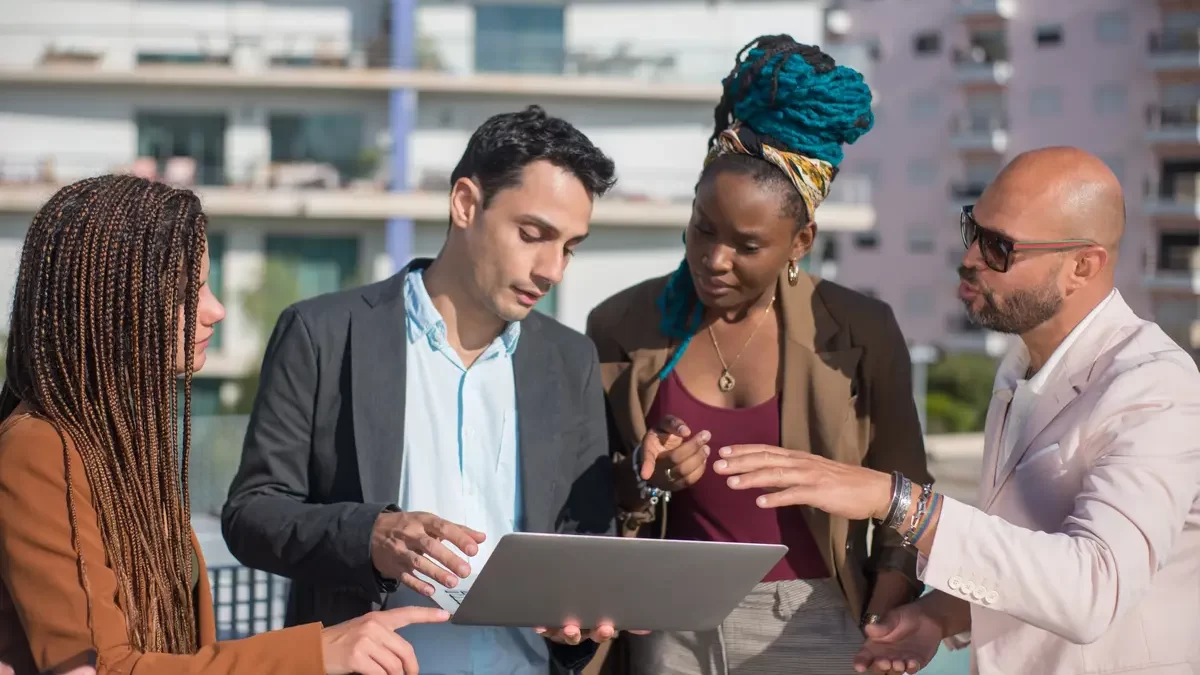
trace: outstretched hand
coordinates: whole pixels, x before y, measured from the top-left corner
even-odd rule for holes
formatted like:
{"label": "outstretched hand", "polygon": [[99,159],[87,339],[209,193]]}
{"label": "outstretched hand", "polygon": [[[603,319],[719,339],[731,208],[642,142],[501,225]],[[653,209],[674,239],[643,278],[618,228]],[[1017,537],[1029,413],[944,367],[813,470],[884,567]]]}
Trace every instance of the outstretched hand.
{"label": "outstretched hand", "polygon": [[923,612],[919,604],[907,604],[887,612],[879,623],[865,625],[864,632],[867,638],[854,661],[855,671],[861,673],[916,673],[926,666],[935,656],[943,634],[943,628],[939,622]]}
{"label": "outstretched hand", "polygon": [[892,476],[863,467],[841,463],[811,453],[764,445],[736,445],[719,449],[720,460],[714,463],[714,472],[728,477],[727,484],[734,490],[761,489],[769,492],[755,500],[758,506],[765,508],[799,505],[811,506],[833,515],[853,520],[882,519],[890,508],[892,492]]}
{"label": "outstretched hand", "polygon": [[[543,627],[535,627],[535,632],[556,643],[571,645],[579,645],[584,639],[589,639],[599,644],[603,643],[615,637],[619,633],[611,622],[603,622],[592,630],[584,630],[576,623],[570,623],[558,629],[550,629]],[[641,635],[648,634],[648,631],[631,630],[626,632]]]}

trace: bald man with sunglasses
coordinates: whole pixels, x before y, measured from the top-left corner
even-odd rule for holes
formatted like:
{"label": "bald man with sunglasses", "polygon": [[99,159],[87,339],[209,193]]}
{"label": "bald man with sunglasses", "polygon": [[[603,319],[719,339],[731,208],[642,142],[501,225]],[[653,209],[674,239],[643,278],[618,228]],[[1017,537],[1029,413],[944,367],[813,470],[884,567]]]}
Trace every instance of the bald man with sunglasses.
{"label": "bald man with sunglasses", "polygon": [[866,625],[867,640],[854,665],[859,672],[915,672],[929,662],[942,639],[954,646],[972,643],[972,672],[984,675],[1120,673],[1124,675],[1200,674],[1200,374],[1192,357],[1153,323],[1137,318],[1114,287],[1114,272],[1124,227],[1124,201],[1118,180],[1100,160],[1078,149],[1057,147],[1025,153],[1015,158],[959,220],[965,251],[958,293],[972,319],[982,326],[1021,337],[999,367],[987,416],[978,508],[963,504],[905,478],[765,445],[721,448],[713,471],[727,476],[731,488],[766,490],[757,502],[763,509],[805,504],[848,519],[873,519],[878,527],[893,527],[920,555],[919,574],[935,591]]}

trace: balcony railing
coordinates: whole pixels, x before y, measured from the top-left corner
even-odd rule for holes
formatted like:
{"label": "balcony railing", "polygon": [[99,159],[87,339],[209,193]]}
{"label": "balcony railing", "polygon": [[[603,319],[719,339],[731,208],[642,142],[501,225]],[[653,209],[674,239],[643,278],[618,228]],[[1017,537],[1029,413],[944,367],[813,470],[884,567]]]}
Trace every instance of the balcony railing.
{"label": "balcony railing", "polygon": [[966,114],[953,117],[950,124],[951,142],[956,148],[966,151],[979,151],[993,153],[1003,153],[1007,150],[1009,125],[1007,117],[999,112],[991,114]]}
{"label": "balcony railing", "polygon": [[1012,0],[956,0],[954,10],[959,17],[968,18],[1008,19],[1014,15],[1016,2]]}
{"label": "balcony railing", "polygon": [[[10,23],[0,25],[1,67],[93,66],[110,72],[166,65],[179,67],[204,66],[256,73],[305,69],[338,70],[389,69],[391,64],[390,37],[384,28],[366,35],[341,15],[326,28],[292,30],[265,26],[252,30],[231,30],[226,21],[200,26],[135,23],[72,27]],[[568,42],[564,37],[517,30],[418,35],[412,50],[413,70],[454,75],[540,75],[580,77],[662,83],[717,86],[731,68],[733,55],[740,44],[687,37],[644,39],[617,35],[599,38],[585,34]],[[872,62],[864,44],[829,45],[826,50],[840,64],[851,66],[869,76]]]}
{"label": "balcony railing", "polygon": [[205,187],[220,186],[259,189],[348,189],[386,191],[387,181],[374,154],[364,152],[361,158],[332,161],[254,159],[238,165],[230,161],[215,163],[186,156],[164,157],[135,156],[117,157],[101,155],[59,153],[55,154],[27,155],[0,154],[0,185],[27,184],[53,185],[69,183],[86,177],[108,173],[131,174],[181,187]]}
{"label": "balcony railing", "polygon": [[1200,102],[1189,105],[1177,105],[1163,106],[1156,104],[1148,105],[1146,111],[1146,138],[1148,142],[1159,144],[1200,144]]}
{"label": "balcony railing", "polygon": [[956,76],[960,84],[975,85],[1005,85],[1012,76],[1012,67],[1008,60],[1007,49],[1000,45],[974,45],[968,48],[957,48],[952,51],[952,59],[954,63]]}
{"label": "balcony railing", "polygon": [[1148,34],[1148,50],[1151,55],[1166,55],[1195,53],[1200,52],[1200,35],[1196,32],[1159,32]]}
{"label": "balcony railing", "polygon": [[70,65],[115,68],[161,65],[222,66],[249,69],[272,68],[385,68],[390,66],[390,36],[384,31],[362,36],[353,25],[349,13],[337,12],[319,21],[306,19],[305,24],[317,24],[318,28],[290,29],[264,26],[233,30],[219,11],[201,25],[165,24],[136,21],[108,24],[65,24],[43,25],[10,22],[0,26],[0,40],[6,44],[6,53],[0,56],[0,61],[9,65],[44,66]]}

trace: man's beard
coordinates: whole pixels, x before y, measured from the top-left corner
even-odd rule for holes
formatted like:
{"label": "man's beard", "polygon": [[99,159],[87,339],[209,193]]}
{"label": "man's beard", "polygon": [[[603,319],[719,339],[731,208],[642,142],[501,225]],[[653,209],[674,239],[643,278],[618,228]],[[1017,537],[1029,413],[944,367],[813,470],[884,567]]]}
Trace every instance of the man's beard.
{"label": "man's beard", "polygon": [[977,274],[973,268],[959,267],[960,278],[977,288],[984,305],[977,311],[973,310],[970,302],[964,302],[969,320],[977,325],[1000,333],[1011,334],[1024,334],[1047,321],[1057,314],[1062,305],[1063,300],[1054,283],[1054,275],[1050,275],[1042,286],[1034,288],[1015,291],[1007,297],[1004,309],[1000,308],[992,291],[977,286]]}

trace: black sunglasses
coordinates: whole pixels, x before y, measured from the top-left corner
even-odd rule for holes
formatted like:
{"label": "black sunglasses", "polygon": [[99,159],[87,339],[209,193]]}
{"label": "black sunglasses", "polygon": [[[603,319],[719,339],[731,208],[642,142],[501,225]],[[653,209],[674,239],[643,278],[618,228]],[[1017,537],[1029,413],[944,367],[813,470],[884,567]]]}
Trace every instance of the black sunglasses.
{"label": "black sunglasses", "polygon": [[978,242],[982,258],[989,268],[997,272],[1004,273],[1011,267],[1013,252],[1025,250],[1052,251],[1066,250],[1091,246],[1099,246],[1098,242],[1088,239],[1036,240],[1018,241],[980,225],[973,215],[973,205],[964,205],[960,215],[960,230],[964,247],[969,249],[973,243]]}

